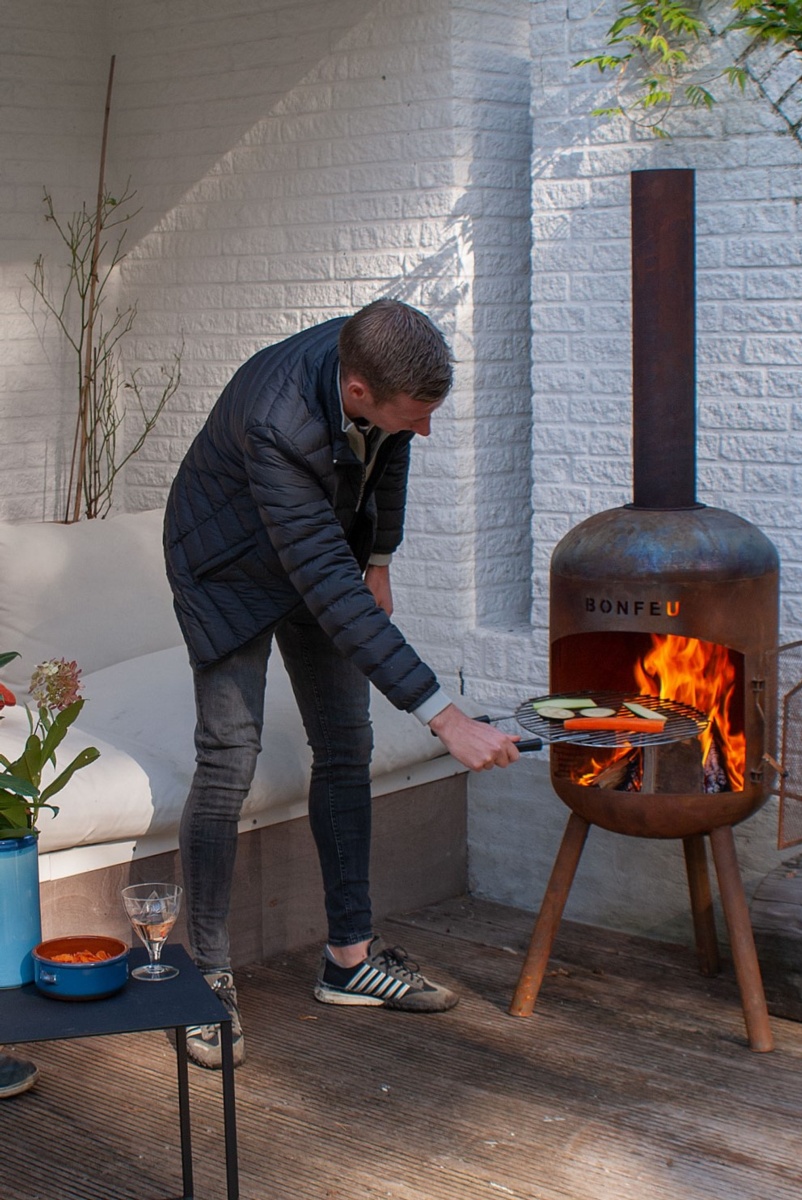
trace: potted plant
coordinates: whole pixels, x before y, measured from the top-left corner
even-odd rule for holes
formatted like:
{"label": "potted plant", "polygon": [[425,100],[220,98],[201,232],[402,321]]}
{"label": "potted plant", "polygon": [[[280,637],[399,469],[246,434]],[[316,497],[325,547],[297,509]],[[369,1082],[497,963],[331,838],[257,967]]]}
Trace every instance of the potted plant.
{"label": "potted plant", "polygon": [[[0,988],[16,987],[33,979],[33,963],[30,952],[41,939],[38,866],[38,817],[43,808],[58,812],[51,800],[69,781],[73,774],[99,757],[96,747],[88,747],[79,752],[65,768],[58,770],[56,752],[83,707],[84,701],[80,696],[80,670],[76,663],[62,659],[45,661],[36,667],[31,678],[30,692],[37,706],[35,715],[27,705],[28,735],[18,756],[12,760],[0,752]],[[3,709],[16,704],[16,696],[0,682],[0,719]],[[15,652],[0,653],[0,670],[19,655]],[[43,784],[44,774],[53,776]]]}

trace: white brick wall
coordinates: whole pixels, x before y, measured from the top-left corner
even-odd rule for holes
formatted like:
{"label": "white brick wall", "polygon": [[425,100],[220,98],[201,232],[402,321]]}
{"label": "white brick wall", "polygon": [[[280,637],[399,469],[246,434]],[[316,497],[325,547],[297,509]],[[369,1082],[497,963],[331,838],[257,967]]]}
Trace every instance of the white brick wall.
{"label": "white brick wall", "polygon": [[[17,301],[36,252],[56,246],[40,207],[41,184],[50,185],[61,213],[94,196],[108,58],[118,55],[107,179],[117,189],[131,176],[140,204],[121,281],[121,296],[139,301],[139,317],[126,353],[154,389],[175,345],[185,342],[182,389],[132,469],[119,499],[132,509],[161,504],[179,459],[233,369],[259,346],[383,294],[395,294],[427,310],[441,323],[456,349],[458,384],[428,443],[416,447],[406,545],[395,567],[399,621],[448,682],[498,710],[547,683],[548,564],[555,542],[585,515],[630,499],[629,171],[635,167],[688,166],[696,169],[698,234],[699,497],[756,521],[775,541],[783,557],[783,637],[802,637],[802,537],[797,530],[801,466],[802,254],[798,209],[802,186],[802,148],[756,94],[729,97],[712,113],[691,114],[672,143],[659,143],[588,117],[604,92],[598,76],[570,65],[601,45],[614,9],[546,0],[145,0],[134,6],[118,0],[43,0],[28,11],[7,0],[0,9],[5,118],[2,126],[0,432],[6,454],[0,480],[0,519],[50,519],[73,422],[74,384],[51,337],[40,343]],[[475,829],[477,845],[525,846],[532,830],[520,830],[495,774],[475,782],[474,793],[488,823]],[[485,869],[474,854],[480,885],[499,867]]]}
{"label": "white brick wall", "polygon": [[46,225],[42,200],[45,185],[63,206],[59,211],[71,212],[82,197],[96,192],[96,159],[100,148],[107,63],[102,47],[105,7],[101,0],[74,0],[69,6],[50,0],[24,5],[4,0],[0,9],[0,71],[3,113],[0,128],[0,422],[3,468],[0,474],[0,517],[7,519],[48,519],[54,515],[54,482],[64,471],[63,443],[71,442],[77,413],[71,387],[74,376],[63,372],[59,344],[40,320],[35,327],[20,306],[20,298],[29,310],[32,294],[26,279],[39,252],[48,253],[48,267],[57,278],[64,255],[53,226]]}
{"label": "white brick wall", "polygon": [[475,624],[496,627],[526,621],[531,600],[530,501],[531,400],[529,382],[530,209],[529,162],[531,134],[529,112],[528,5],[524,3],[477,0],[455,4],[452,27],[459,167],[464,190],[460,209],[471,216],[472,280],[471,346],[466,348],[472,371],[471,452],[466,468],[477,482],[472,563],[476,587]]}
{"label": "white brick wall", "polygon": [[461,635],[480,618],[525,617],[529,602],[529,429],[528,336],[529,241],[528,14],[525,0],[312,5],[299,29],[296,7],[275,1],[266,13],[264,4],[238,5],[236,21],[224,5],[197,4],[188,34],[186,11],[173,18],[161,5],[112,6],[114,37],[126,47],[120,62],[115,146],[136,180],[152,181],[135,248],[123,270],[124,286],[141,301],[137,338],[130,345],[132,361],[160,363],[180,336],[185,340],[182,388],[162,426],[128,472],[128,505],[135,508],[161,503],[180,457],[231,372],[254,350],[313,321],[351,310],[381,294],[394,294],[426,310],[442,325],[456,350],[458,387],[438,417],[433,439],[415,447],[407,524],[408,540],[395,569],[398,621],[453,685],[462,666]]}
{"label": "white brick wall", "polygon": [[[135,508],[161,504],[185,448],[232,372],[255,350],[307,325],[352,310],[381,294],[397,295],[426,309],[457,339],[469,284],[453,219],[459,194],[455,179],[448,2],[398,4],[327,3],[295,5],[270,3],[197,4],[178,10],[158,4],[112,6],[115,38],[125,46],[115,144],[135,178],[148,180],[148,203],[135,249],[123,270],[124,286],[139,297],[143,319],[130,358],[162,362],[177,338],[184,337],[183,384],[157,440],[150,442],[128,472],[128,505]],[[443,626],[443,641],[454,645],[447,626],[464,625],[473,610],[473,582],[464,570],[459,586],[436,575],[445,555],[469,561],[469,540],[462,528],[459,478],[448,466],[460,433],[452,409],[439,421],[440,436],[416,455],[408,528],[419,553],[399,563],[399,608],[422,622],[436,613]],[[416,497],[438,502],[437,518],[427,530]]]}
{"label": "white brick wall", "polygon": [[[534,597],[531,628],[502,635],[487,630],[467,648],[466,669],[470,694],[509,704],[548,682],[548,571],[553,548],[566,531],[591,514],[631,500],[631,392],[629,174],[632,169],[682,167],[697,172],[698,498],[754,521],[776,544],[782,557],[782,638],[802,638],[802,586],[799,496],[802,479],[802,406],[799,401],[802,340],[802,233],[798,212],[802,186],[802,149],[751,86],[744,97],[722,90],[722,103],[711,113],[690,112],[671,142],[661,142],[588,117],[591,109],[610,100],[597,72],[571,68],[576,59],[602,48],[615,6],[541,0],[532,4],[533,128],[533,252],[532,309]],[[567,810],[552,796],[546,764],[529,760],[512,770],[471,781],[471,872],[473,889],[496,899],[538,907],[564,826]],[[572,918],[681,938],[690,935],[685,874],[673,844],[643,843],[593,831],[566,911]],[[776,808],[771,804],[736,832],[747,893],[776,865]]]}
{"label": "white brick wall", "polygon": [[[601,48],[615,8],[570,4],[569,8],[542,0],[532,4],[533,130],[533,234],[532,323],[534,592],[531,629],[500,638],[487,632],[471,650],[466,666],[473,695],[514,696],[524,676],[537,688],[548,681],[548,569],[553,548],[567,530],[591,514],[631,500],[631,440],[629,174],[634,168],[691,167],[697,176],[698,499],[733,511],[759,525],[776,544],[782,557],[782,638],[802,638],[802,591],[799,485],[802,478],[802,407],[799,400],[802,347],[802,237],[798,208],[802,189],[802,147],[751,86],[744,97],[720,87],[721,102],[712,114],[691,112],[670,143],[633,135],[625,123],[611,125],[589,117],[590,109],[608,100],[607,85],[595,70],[571,68],[577,58]],[[498,656],[511,665],[508,677],[496,672]]]}
{"label": "white brick wall", "polygon": [[17,300],[36,252],[56,245],[39,206],[40,185],[47,181],[62,213],[93,194],[108,54],[117,53],[108,178],[115,187],[131,175],[141,204],[123,274],[123,295],[140,303],[128,356],[157,391],[161,366],[184,338],[183,386],[129,475],[124,501],[132,508],[161,503],[177,463],[231,371],[258,346],[385,292],[427,308],[444,326],[458,354],[458,385],[428,444],[419,446],[412,481],[408,544],[398,561],[398,606],[410,634],[475,696],[505,697],[546,681],[548,561],[561,534],[589,513],[630,498],[629,171],[635,166],[690,165],[698,172],[699,498],[736,510],[764,527],[783,553],[783,636],[802,635],[800,540],[796,527],[802,419],[797,382],[801,355],[798,197],[802,187],[802,151],[760,98],[731,96],[711,116],[694,114],[673,144],[657,143],[587,116],[603,93],[595,73],[570,68],[577,56],[600,45],[612,11],[523,0],[418,0],[295,4],[238,0],[85,4],[4,7],[3,65],[10,102],[2,132],[4,159],[0,423],[11,460],[0,478],[0,517],[51,517],[72,423],[74,376],[64,372],[54,340],[42,345]]}

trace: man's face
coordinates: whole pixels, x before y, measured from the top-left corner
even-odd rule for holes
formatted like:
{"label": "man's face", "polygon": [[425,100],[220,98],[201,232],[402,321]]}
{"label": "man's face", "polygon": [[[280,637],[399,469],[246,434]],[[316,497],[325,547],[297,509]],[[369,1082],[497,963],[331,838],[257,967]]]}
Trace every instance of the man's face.
{"label": "man's face", "polygon": [[442,402],[430,402],[418,400],[407,394],[400,393],[383,403],[377,403],[369,389],[358,376],[351,376],[343,380],[342,390],[344,411],[350,419],[363,418],[383,431],[389,433],[409,431],[426,438],[431,433],[431,415],[441,406]]}

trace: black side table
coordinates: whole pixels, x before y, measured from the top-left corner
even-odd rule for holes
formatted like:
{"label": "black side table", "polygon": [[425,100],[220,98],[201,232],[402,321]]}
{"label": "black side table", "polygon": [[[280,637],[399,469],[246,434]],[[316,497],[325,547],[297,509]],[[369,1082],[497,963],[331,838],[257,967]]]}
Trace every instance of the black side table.
{"label": "black side table", "polygon": [[[239,1192],[231,1018],[202,976],[183,947],[169,944],[164,949],[162,958],[179,969],[179,975],[170,980],[154,983],[130,979],[122,991],[107,999],[91,1001],[63,1001],[42,995],[33,984],[13,989],[0,990],[0,1028],[4,1042],[11,1044],[170,1029],[175,1030],[181,1148],[184,1200],[194,1200],[186,1036],[186,1027],[199,1024],[221,1024],[223,1110],[228,1200],[238,1200]],[[131,968],[148,961],[144,948],[134,948],[130,957]]]}

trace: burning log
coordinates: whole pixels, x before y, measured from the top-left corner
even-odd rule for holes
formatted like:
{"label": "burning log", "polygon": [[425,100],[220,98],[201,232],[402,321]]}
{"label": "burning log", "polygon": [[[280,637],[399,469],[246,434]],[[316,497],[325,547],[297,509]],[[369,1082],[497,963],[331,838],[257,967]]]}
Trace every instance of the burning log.
{"label": "burning log", "polygon": [[731,791],[732,789],[726,772],[720,761],[719,752],[714,741],[710,747],[709,753],[704,764],[704,792],[711,794]]}
{"label": "burning log", "polygon": [[644,753],[644,769],[642,790],[647,793],[678,794],[702,794],[705,790],[704,784],[705,780],[701,745],[698,737],[646,749]]}
{"label": "burning log", "polygon": [[622,791],[638,791],[639,787],[641,771],[640,760],[640,753],[637,751],[632,754],[617,759],[601,770],[590,785],[598,788]]}

